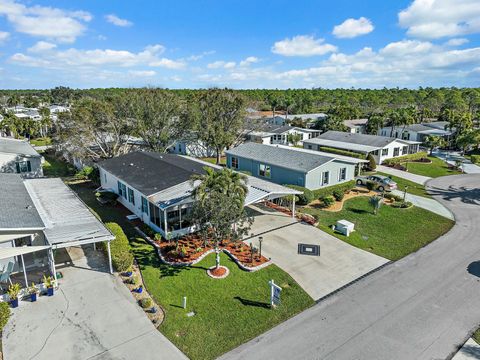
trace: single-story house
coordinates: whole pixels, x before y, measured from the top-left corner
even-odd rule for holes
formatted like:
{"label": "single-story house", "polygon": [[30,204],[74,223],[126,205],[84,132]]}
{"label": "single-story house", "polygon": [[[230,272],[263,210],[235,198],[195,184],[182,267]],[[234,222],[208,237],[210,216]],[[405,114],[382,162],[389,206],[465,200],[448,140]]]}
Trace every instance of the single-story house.
{"label": "single-story house", "polygon": [[[193,175],[204,174],[206,166],[217,170],[222,168],[197,159],[180,155],[137,151],[106,160],[98,164],[100,172],[101,188],[115,193],[119,195],[117,200],[146,224],[163,236],[179,236],[196,231],[189,217],[194,201],[192,197],[192,192],[199,183],[192,183],[191,179]],[[248,191],[245,201],[245,206],[261,201],[296,194],[300,192],[247,175],[247,183]]]}
{"label": "single-story house", "polygon": [[[71,189],[66,186],[59,178],[52,178],[24,179],[17,174],[0,173],[0,182],[2,189],[0,193],[0,202],[2,210],[0,214],[0,264],[3,268],[3,273],[7,272],[10,281],[19,283],[24,287],[32,282],[39,283],[44,274],[53,276],[56,281],[56,275],[54,255],[54,250],[75,246],[85,245],[100,242],[107,242],[108,252],[110,248],[109,242],[115,238],[112,234],[93,214]],[[1,288],[8,284],[0,283]]]}
{"label": "single-story house", "polygon": [[359,170],[360,164],[367,161],[358,159],[330,154],[282,146],[253,143],[245,143],[225,152],[227,157],[227,166],[232,169],[249,173],[257,177],[279,184],[288,184],[301,186],[313,190],[353,180]]}
{"label": "single-story house", "polygon": [[263,144],[270,144],[293,145],[292,143],[288,141],[288,135],[298,134],[300,137],[299,143],[306,140],[316,137],[321,134],[319,130],[308,129],[296,127],[294,127],[287,125],[265,125],[259,129],[251,132],[247,132],[245,136],[246,140]]}
{"label": "single-story house", "polygon": [[382,136],[333,131],[328,131],[316,138],[304,141],[303,144],[304,148],[312,150],[327,151],[328,148],[338,149],[366,155],[367,157],[370,153],[374,158],[377,164],[381,164],[384,160],[400,156],[416,153],[419,151],[420,142],[407,140],[398,139]]}
{"label": "single-story house", "polygon": [[351,119],[349,120],[344,120],[343,123],[348,129],[348,132],[354,133],[365,134],[366,132],[366,128],[368,121],[368,119]]}
{"label": "single-story house", "polygon": [[385,136],[392,137],[405,140],[409,140],[423,142],[427,136],[437,136],[445,138],[445,140],[449,140],[453,134],[453,131],[445,129],[449,122],[441,121],[437,121],[433,122],[428,122],[416,124],[408,125],[404,127],[400,126],[394,127],[393,131],[391,126],[381,128],[379,134]]}
{"label": "single-story house", "polygon": [[175,142],[173,146],[169,150],[169,152],[174,154],[185,155],[202,158],[211,157],[217,156],[214,149],[204,144],[201,140],[195,139],[186,139],[184,140],[179,140]]}
{"label": "single-story house", "polygon": [[38,177],[43,177],[43,172],[42,167],[43,157],[26,141],[3,137],[0,137],[0,172],[5,173],[17,173],[27,178]]}

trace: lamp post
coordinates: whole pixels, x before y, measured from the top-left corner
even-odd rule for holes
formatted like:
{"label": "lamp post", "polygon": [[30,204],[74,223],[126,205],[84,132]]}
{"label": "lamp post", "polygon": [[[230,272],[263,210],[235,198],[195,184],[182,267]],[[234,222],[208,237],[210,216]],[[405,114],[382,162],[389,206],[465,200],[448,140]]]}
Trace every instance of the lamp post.
{"label": "lamp post", "polygon": [[403,201],[405,204],[407,190],[408,188],[408,186],[405,186],[404,191]]}
{"label": "lamp post", "polygon": [[259,238],[259,254],[261,260],[262,254],[262,244],[263,238],[261,235]]}
{"label": "lamp post", "polygon": [[253,251],[253,245],[251,241],[250,243],[251,259],[251,263],[253,263],[254,254]]}

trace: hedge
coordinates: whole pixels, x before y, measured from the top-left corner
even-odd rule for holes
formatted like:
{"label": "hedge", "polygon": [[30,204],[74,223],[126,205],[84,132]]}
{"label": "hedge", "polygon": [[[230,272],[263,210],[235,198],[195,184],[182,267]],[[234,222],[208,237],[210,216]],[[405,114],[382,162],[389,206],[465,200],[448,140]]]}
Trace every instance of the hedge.
{"label": "hedge", "polygon": [[334,192],[339,191],[344,192],[344,193],[354,188],[355,186],[355,180],[352,180],[347,182],[327,187],[319,189],[313,191],[314,197],[316,199],[322,199],[328,196],[334,196]]}
{"label": "hedge", "polygon": [[479,164],[480,162],[480,155],[471,155],[470,158],[471,158],[471,162],[474,164]]}
{"label": "hedge", "polygon": [[424,158],[428,158],[426,157],[428,156],[426,152],[418,152],[418,153],[401,156],[384,160],[383,163],[385,165],[391,165],[400,164],[404,162],[412,161],[417,160]]}
{"label": "hedge", "polygon": [[295,185],[287,185],[289,184],[285,185],[285,186],[295,190],[302,191],[303,193],[304,194],[297,195],[299,205],[307,205],[312,202],[315,198],[314,193],[310,190],[304,187],[299,186]]}
{"label": "hedge", "polygon": [[7,323],[11,314],[11,312],[10,307],[8,302],[0,302],[0,334],[3,330],[3,329]]}
{"label": "hedge", "polygon": [[357,153],[350,151],[339,149],[328,147],[321,146],[318,148],[320,152],[321,151],[322,151],[339,155],[341,155],[358,158],[361,159],[365,159],[365,155]]}
{"label": "hedge", "polygon": [[[111,251],[112,263],[116,270],[120,272],[127,271],[129,267],[133,266],[133,256],[130,250],[130,245],[128,240],[125,234],[122,229],[118,224],[114,223],[106,223],[106,225],[116,238],[110,243]],[[106,243],[101,243],[104,248],[106,248]]]}

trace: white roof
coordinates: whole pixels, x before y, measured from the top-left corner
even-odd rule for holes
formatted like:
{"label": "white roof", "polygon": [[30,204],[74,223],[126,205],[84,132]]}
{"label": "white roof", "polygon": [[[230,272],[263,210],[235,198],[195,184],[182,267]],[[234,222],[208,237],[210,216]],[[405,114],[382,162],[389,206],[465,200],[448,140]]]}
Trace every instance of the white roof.
{"label": "white roof", "polygon": [[337,160],[358,164],[356,163],[367,163],[368,161],[363,159],[331,153],[314,150],[308,149],[303,148],[291,147],[284,145],[272,145],[266,144],[269,146],[273,146],[281,148],[286,148],[297,151],[302,152],[311,153],[335,158]]}
{"label": "white roof", "polygon": [[43,245],[45,246],[30,246],[14,247],[10,247],[0,248],[0,259],[5,259],[26,254],[48,249],[52,246],[48,245]]}
{"label": "white roof", "polygon": [[39,179],[31,179],[25,180],[25,185],[46,227],[44,231],[45,236],[48,242],[55,247],[59,247],[74,246],[71,244],[89,243],[112,240],[115,238],[110,232],[93,214],[82,201],[78,198],[74,192],[70,189],[58,178],[43,178]]}
{"label": "white roof", "polygon": [[368,153],[382,148],[373,146],[357,144],[340,141],[330,140],[318,138],[314,138],[312,139],[304,140],[304,143],[309,144],[314,144],[322,146],[329,147],[344,149],[361,152],[364,153]]}

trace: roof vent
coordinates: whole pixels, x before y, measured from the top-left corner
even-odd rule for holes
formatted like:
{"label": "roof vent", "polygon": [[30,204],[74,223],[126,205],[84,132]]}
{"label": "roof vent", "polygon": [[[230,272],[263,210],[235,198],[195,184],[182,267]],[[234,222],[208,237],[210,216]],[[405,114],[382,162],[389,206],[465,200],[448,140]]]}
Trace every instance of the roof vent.
{"label": "roof vent", "polygon": [[31,209],[32,207],[32,205],[28,205],[27,204],[26,209]]}
{"label": "roof vent", "polygon": [[129,166],[134,166],[134,163],[130,163]]}

